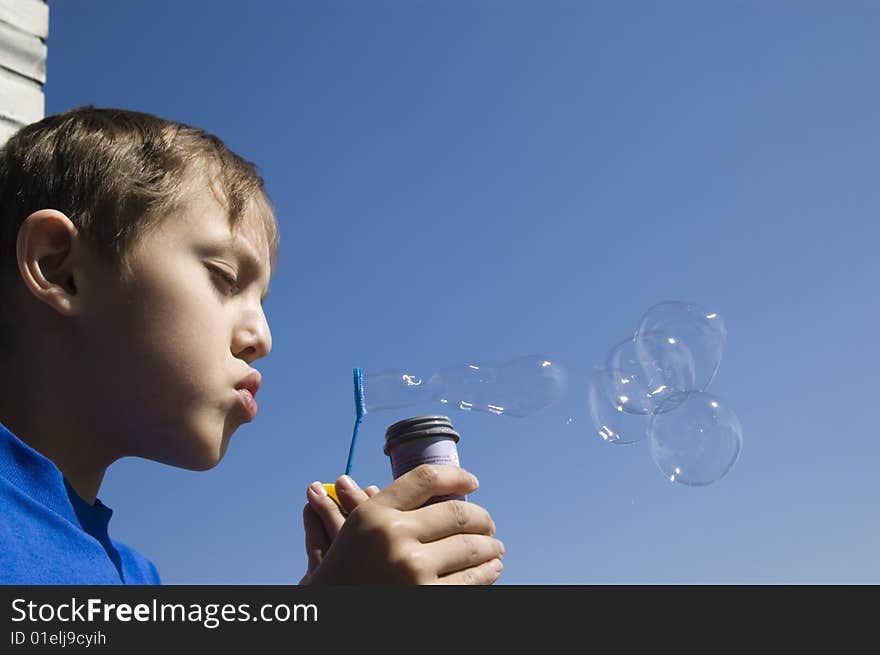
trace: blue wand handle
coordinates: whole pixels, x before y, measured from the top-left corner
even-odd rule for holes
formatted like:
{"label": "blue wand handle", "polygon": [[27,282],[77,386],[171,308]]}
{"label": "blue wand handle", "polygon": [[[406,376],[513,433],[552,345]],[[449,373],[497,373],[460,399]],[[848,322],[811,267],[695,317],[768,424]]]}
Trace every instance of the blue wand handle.
{"label": "blue wand handle", "polygon": [[362,368],[353,368],[354,393],[356,416],[348,457],[345,474],[349,476],[352,466],[354,453],[361,423],[365,412],[363,373]]}

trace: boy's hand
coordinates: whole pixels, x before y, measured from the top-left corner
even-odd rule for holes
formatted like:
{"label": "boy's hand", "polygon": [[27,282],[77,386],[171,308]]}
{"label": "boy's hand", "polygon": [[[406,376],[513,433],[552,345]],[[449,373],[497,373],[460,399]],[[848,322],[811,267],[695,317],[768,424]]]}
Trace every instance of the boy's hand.
{"label": "boy's hand", "polygon": [[[320,563],[345,521],[345,517],[337,505],[328,495],[322,483],[315,481],[307,489],[308,502],[303,508],[303,522],[305,533],[305,543],[308,560],[308,571],[299,584],[309,584],[313,572]],[[350,513],[360,503],[379,493],[379,487],[371,485],[362,490],[353,479],[346,475],[339,477],[335,484],[336,493],[346,513]]]}
{"label": "boy's hand", "polygon": [[[422,465],[398,478],[383,490],[371,495],[365,491],[340,489],[340,499],[349,515],[344,521],[337,507],[338,519],[328,512],[329,528],[323,522],[325,542],[313,541],[309,552],[309,571],[302,584],[493,584],[503,568],[500,559],[504,552],[503,544],[494,537],[495,525],[485,508],[466,501],[448,500],[421,507],[430,497],[451,494],[470,494],[479,486],[476,478],[460,467],[441,465]],[[313,533],[316,524],[312,518]]]}

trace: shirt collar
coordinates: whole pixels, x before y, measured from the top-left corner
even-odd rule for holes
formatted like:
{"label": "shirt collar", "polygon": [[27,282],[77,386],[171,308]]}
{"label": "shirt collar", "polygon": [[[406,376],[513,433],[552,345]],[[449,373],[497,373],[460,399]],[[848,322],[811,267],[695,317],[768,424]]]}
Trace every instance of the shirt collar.
{"label": "shirt collar", "polygon": [[90,534],[105,532],[113,511],[97,499],[94,505],[90,505],[78,495],[64,478],[62,473],[53,462],[21,440],[0,422],[0,475],[15,487],[34,500],[72,522],[78,524]]}

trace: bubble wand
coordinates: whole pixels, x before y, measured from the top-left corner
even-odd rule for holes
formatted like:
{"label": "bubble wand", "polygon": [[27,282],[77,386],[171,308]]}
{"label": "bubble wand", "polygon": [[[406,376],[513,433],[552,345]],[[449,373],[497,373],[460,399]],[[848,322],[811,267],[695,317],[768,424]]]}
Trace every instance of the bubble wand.
{"label": "bubble wand", "polygon": [[[350,475],[352,467],[354,453],[357,442],[360,426],[365,412],[363,373],[362,368],[353,368],[354,397],[356,413],[356,417],[345,470],[345,475]],[[347,515],[339,500],[334,483],[325,483],[323,486],[331,498],[336,503],[343,515]]]}

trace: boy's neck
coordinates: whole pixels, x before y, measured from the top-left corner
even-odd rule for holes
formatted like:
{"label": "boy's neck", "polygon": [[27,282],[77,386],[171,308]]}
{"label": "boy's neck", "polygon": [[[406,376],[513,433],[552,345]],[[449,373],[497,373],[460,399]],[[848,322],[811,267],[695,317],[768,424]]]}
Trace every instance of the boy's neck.
{"label": "boy's neck", "polygon": [[[114,458],[101,457],[103,449],[97,441],[97,435],[78,420],[74,408],[66,406],[73,401],[59,390],[55,394],[43,387],[38,399],[29,396],[25,389],[30,385],[11,384],[0,397],[0,421],[23,442],[53,462],[80,497],[91,505],[95,503],[106,469]],[[2,375],[7,380],[21,379],[4,365]]]}

